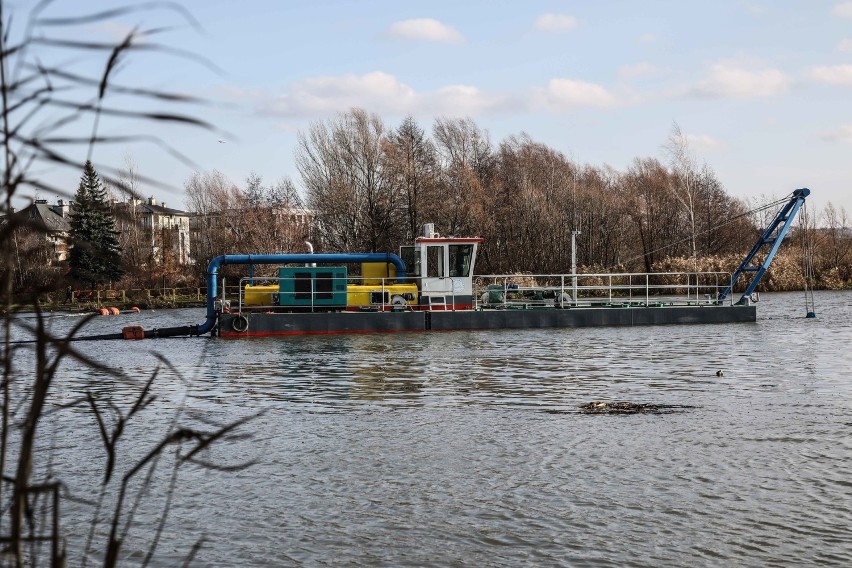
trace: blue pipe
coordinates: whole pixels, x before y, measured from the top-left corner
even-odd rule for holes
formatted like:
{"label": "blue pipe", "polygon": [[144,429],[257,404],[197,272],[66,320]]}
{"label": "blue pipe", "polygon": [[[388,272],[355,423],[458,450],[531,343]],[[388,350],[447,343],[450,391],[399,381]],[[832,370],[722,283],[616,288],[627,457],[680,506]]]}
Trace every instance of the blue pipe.
{"label": "blue pipe", "polygon": [[208,266],[207,279],[207,312],[205,322],[198,326],[195,335],[202,335],[211,331],[215,325],[217,317],[214,307],[217,288],[217,278],[219,267],[228,264],[274,264],[297,263],[349,263],[380,262],[391,263],[395,266],[398,280],[404,282],[406,275],[404,262],[394,253],[324,253],[322,254],[272,254],[250,255],[221,255],[211,260]]}

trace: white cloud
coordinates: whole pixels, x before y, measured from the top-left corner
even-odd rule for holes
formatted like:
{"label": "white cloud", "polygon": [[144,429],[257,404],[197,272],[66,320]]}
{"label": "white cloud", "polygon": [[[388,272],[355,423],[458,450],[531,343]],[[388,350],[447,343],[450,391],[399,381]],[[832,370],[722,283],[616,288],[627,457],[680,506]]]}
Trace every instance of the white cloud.
{"label": "white cloud", "polygon": [[816,67],[811,70],[810,76],[815,80],[822,83],[837,85],[845,85],[852,86],[852,65],[848,65],[826,66]]}
{"label": "white cloud", "polygon": [[838,130],[826,134],[821,137],[828,142],[835,142],[852,143],[852,125],[843,125]]}
{"label": "white cloud", "polygon": [[259,109],[265,114],[288,116],[313,116],[317,114],[340,111],[356,106],[375,107],[379,105],[390,110],[404,108],[415,96],[414,91],[391,75],[379,71],[360,75],[349,74],[340,76],[312,77],[291,85],[287,94],[262,101]]}
{"label": "white cloud", "polygon": [[574,109],[578,107],[605,107],[615,105],[617,101],[615,96],[599,85],[578,80],[560,78],[550,80],[545,88],[534,89],[533,94],[534,106],[557,112],[561,112]]}
{"label": "white cloud", "polygon": [[639,77],[655,75],[659,72],[659,69],[654,65],[647,62],[641,62],[633,65],[626,65],[619,68],[618,73],[619,77],[626,79],[634,79]]}
{"label": "white cloud", "polygon": [[838,51],[847,52],[852,52],[852,39],[845,38],[841,40],[838,44],[836,48]]}
{"label": "white cloud", "polygon": [[609,107],[620,103],[616,96],[600,85],[573,79],[559,78],[550,80],[546,86],[522,89],[506,94],[487,93],[472,85],[444,85],[430,91],[418,92],[394,76],[379,70],[361,75],[351,74],[308,78],[288,86],[283,94],[274,95],[263,91],[226,87],[220,88],[219,92],[229,100],[251,103],[259,114],[294,119],[315,119],[355,107],[379,111],[384,115],[424,114],[429,115],[472,116],[499,113],[554,112],[561,113],[584,107]]}
{"label": "white cloud", "polygon": [[390,36],[399,38],[442,42],[449,43],[460,43],[464,41],[464,38],[460,32],[454,28],[434,19],[428,18],[423,18],[419,19],[411,19],[399,21],[391,25],[388,32]]}
{"label": "white cloud", "polygon": [[577,20],[573,16],[560,14],[545,14],[536,19],[535,24],[535,28],[542,31],[553,32],[560,32],[569,31],[577,27]]}
{"label": "white cloud", "polygon": [[290,86],[286,94],[273,97],[268,95],[260,97],[250,92],[245,95],[236,94],[240,99],[254,98],[258,109],[262,114],[294,118],[301,117],[313,117],[346,110],[353,107],[361,107],[368,110],[379,109],[384,114],[426,113],[440,115],[475,115],[487,112],[496,112],[509,107],[513,102],[505,97],[491,96],[474,87],[465,85],[448,85],[431,92],[419,93],[392,75],[378,71],[360,75],[349,74],[345,75],[308,78]]}
{"label": "white cloud", "polygon": [[682,94],[693,96],[715,98],[737,98],[741,99],[772,96],[785,92],[790,86],[790,79],[782,72],[776,69],[766,68],[755,70],[748,69],[734,64],[722,63],[712,66],[707,78],[683,90]]}
{"label": "white cloud", "polygon": [[696,150],[703,151],[710,151],[721,150],[726,147],[724,143],[708,135],[704,135],[686,134],[687,141],[690,147]]}
{"label": "white cloud", "polygon": [[444,114],[453,116],[474,115],[486,112],[499,110],[502,105],[500,98],[487,95],[475,87],[463,85],[444,86],[433,93],[423,95],[420,107],[434,114]]}
{"label": "white cloud", "polygon": [[833,8],[833,13],[838,16],[848,18],[852,18],[852,2],[848,2],[837,3]]}
{"label": "white cloud", "polygon": [[652,33],[646,33],[638,37],[638,42],[642,44],[651,44],[656,42],[658,38],[656,34]]}

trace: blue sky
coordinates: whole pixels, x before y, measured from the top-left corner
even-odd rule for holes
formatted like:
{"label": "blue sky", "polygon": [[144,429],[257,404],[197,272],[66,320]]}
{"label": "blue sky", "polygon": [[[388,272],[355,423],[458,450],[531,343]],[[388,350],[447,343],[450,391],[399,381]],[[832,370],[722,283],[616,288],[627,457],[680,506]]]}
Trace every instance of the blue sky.
{"label": "blue sky", "polygon": [[[714,168],[729,193],[747,199],[784,195],[803,185],[813,189],[813,205],[823,207],[828,201],[852,211],[852,1],[789,0],[643,1],[342,1],[183,1],[201,29],[188,25],[180,13],[162,6],[84,27],[90,38],[116,39],[136,24],[148,29],[169,22],[178,28],[157,38],[160,43],[201,55],[219,67],[219,72],[186,58],[153,53],[137,53],[115,78],[119,83],[161,88],[208,98],[215,104],[185,109],[231,135],[162,127],[155,132],[205,170],[218,169],[240,184],[252,170],[270,182],[287,175],[300,182],[293,160],[298,131],[356,105],[379,115],[393,128],[410,113],[429,131],[435,117],[472,117],[496,145],[507,136],[523,132],[581,162],[624,170],[636,156],[665,158],[663,147],[675,121],[689,138],[693,152]],[[129,153],[142,173],[173,185],[175,191],[153,191],[171,206],[183,205],[182,186],[193,170],[148,143],[129,147],[98,148],[95,161],[120,166]],[[82,6],[95,11],[118,3],[57,1],[48,9],[52,15],[79,14]],[[102,133],[123,133],[128,125],[104,121]],[[22,16],[32,3],[18,2],[12,5]],[[103,60],[91,59],[78,65],[96,65]]]}

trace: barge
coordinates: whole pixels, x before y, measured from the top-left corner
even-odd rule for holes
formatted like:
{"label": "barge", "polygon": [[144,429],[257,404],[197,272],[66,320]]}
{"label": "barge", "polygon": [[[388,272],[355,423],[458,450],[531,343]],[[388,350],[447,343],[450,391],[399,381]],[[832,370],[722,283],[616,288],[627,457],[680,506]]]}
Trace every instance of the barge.
{"label": "barge", "polygon": [[[183,335],[199,336],[209,334],[224,338],[243,338],[305,335],[435,331],[737,323],[757,321],[757,288],[810,190],[802,187],[791,194],[734,273],[633,273],[530,275],[474,275],[481,238],[441,237],[429,223],[411,246],[403,246],[398,253],[374,253],[221,255],[208,264],[206,320],[200,325],[148,330],[137,326],[124,329],[121,335],[99,337],[134,339]],[[249,265],[249,275],[240,279],[235,291],[219,281],[219,268],[228,265]],[[277,265],[277,277],[253,277],[255,265]]]}
{"label": "barge", "polygon": [[[416,332],[433,331],[735,323],[756,321],[757,287],[810,190],[806,188],[795,190],[734,273],[648,273],[528,275],[474,275],[481,238],[441,237],[429,223],[412,246],[401,247],[399,254],[371,253],[251,255],[224,255],[210,262],[208,290],[216,291],[218,267],[229,264],[279,264],[278,277],[259,279],[251,276],[241,279],[235,299],[224,296],[208,296],[208,318],[199,334],[208,332],[226,338],[389,332]],[[736,301],[731,293],[744,275],[751,277]],[[358,277],[350,275],[347,266],[359,265]]]}

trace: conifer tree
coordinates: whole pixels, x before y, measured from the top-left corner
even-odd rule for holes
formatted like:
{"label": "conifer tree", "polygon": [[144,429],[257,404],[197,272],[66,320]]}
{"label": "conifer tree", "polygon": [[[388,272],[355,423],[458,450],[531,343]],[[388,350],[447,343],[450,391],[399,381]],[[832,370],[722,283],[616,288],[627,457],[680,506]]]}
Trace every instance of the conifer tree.
{"label": "conifer tree", "polygon": [[71,226],[70,242],[71,248],[69,259],[71,277],[79,281],[86,282],[92,285],[118,280],[124,273],[121,263],[121,250],[118,240],[118,233],[115,228],[115,219],[110,210],[106,190],[91,162],[87,160],[75,198],[70,222]]}

